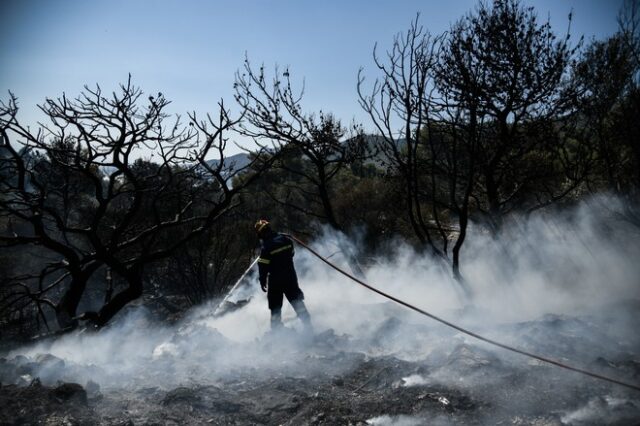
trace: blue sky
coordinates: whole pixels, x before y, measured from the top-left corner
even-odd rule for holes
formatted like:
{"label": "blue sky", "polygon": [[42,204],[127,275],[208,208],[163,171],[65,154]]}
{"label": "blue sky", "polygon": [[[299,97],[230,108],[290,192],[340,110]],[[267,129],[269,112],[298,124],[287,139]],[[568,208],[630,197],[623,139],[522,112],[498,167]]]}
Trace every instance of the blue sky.
{"label": "blue sky", "polygon": [[[113,89],[131,73],[135,84],[148,93],[162,92],[172,101],[171,112],[183,114],[193,110],[202,113],[215,111],[217,101],[221,98],[236,111],[232,88],[235,71],[242,66],[246,51],[254,65],[264,64],[268,70],[276,64],[289,67],[293,81],[299,84],[305,79],[306,91],[303,107],[306,111],[328,110],[346,122],[354,120],[368,124],[357,103],[356,78],[360,66],[373,78],[371,51],[377,41],[382,49],[389,46],[395,33],[405,30],[417,12],[421,12],[421,23],[434,34],[444,31],[465,13],[473,9],[477,2],[470,0],[343,1],[265,0],[238,1],[118,0],[0,0],[0,96],[5,100],[9,89],[20,98],[22,121],[33,122],[40,117],[36,107],[46,96],[77,95],[85,84],[99,83],[104,89]],[[572,39],[577,40],[580,36],[602,38],[616,31],[616,16],[623,0],[529,0],[525,4],[533,5],[544,20],[549,15],[554,29],[559,33],[565,33],[568,13],[573,9]]]}

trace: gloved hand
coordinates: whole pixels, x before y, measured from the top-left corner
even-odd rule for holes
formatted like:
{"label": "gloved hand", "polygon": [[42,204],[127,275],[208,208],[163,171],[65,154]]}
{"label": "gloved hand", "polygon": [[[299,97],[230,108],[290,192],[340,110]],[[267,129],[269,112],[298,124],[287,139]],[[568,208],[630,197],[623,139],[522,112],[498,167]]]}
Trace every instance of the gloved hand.
{"label": "gloved hand", "polygon": [[265,282],[264,285],[261,281],[260,286],[263,292],[267,292],[267,285]]}

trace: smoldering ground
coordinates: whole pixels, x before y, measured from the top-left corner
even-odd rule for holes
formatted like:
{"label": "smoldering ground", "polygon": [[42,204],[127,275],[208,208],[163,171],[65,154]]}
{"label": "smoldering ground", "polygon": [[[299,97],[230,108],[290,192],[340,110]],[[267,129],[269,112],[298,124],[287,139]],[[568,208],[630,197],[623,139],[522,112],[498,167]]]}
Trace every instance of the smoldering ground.
{"label": "smoldering ground", "polygon": [[[511,421],[541,419],[551,424],[621,423],[640,420],[640,393],[586,377],[492,347],[385,300],[327,267],[302,247],[296,247],[296,267],[314,325],[316,336],[302,334],[292,309],[285,303],[283,318],[292,331],[277,335],[268,333],[269,313],[254,272],[250,274],[229,299],[233,301],[250,300],[239,309],[217,318],[211,315],[219,300],[194,309],[174,327],[158,326],[142,308],[126,310],[114,323],[97,333],[78,333],[10,351],[2,364],[2,383],[24,383],[37,376],[44,385],[58,382],[97,383],[108,398],[95,406],[116,400],[125,393],[153,389],[168,398],[181,388],[202,396],[211,390],[237,392],[239,411],[226,412],[211,396],[207,416],[217,411],[252,422],[268,424],[294,418],[300,423],[320,423],[338,419],[369,421],[373,424],[418,424],[427,416],[435,425],[464,421],[489,424],[503,418]],[[366,272],[367,282],[431,313],[507,344],[637,385],[640,381],[640,230],[620,218],[618,200],[600,196],[569,210],[511,219],[497,240],[475,227],[463,250],[463,272],[470,290],[467,294],[441,264],[401,243],[369,263]],[[259,410],[250,414],[250,389],[260,388],[259,395],[286,391],[304,395],[304,404],[288,397],[276,407],[290,407],[278,418]],[[312,246],[344,269],[349,269],[338,248],[350,243],[329,231]],[[324,412],[324,417],[318,418],[302,405]]]}

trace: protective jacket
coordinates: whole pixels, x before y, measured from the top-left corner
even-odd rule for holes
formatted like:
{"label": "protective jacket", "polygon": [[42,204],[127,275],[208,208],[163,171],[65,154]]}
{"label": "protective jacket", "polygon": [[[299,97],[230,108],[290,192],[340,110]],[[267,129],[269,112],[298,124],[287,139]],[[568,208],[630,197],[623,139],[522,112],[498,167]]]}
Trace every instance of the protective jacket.
{"label": "protective jacket", "polygon": [[272,310],[281,308],[284,294],[290,302],[303,299],[304,296],[298,285],[297,277],[293,262],[294,250],[293,240],[280,233],[275,233],[269,237],[263,240],[261,250],[260,256],[258,260],[259,268],[259,279],[262,286],[267,286],[268,290],[267,294],[269,303],[269,308]]}

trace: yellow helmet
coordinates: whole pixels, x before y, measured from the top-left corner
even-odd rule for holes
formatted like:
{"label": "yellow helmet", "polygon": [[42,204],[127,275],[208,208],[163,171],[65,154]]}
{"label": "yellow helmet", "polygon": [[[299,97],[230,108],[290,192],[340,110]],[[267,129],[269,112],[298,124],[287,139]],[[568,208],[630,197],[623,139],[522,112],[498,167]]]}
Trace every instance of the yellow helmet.
{"label": "yellow helmet", "polygon": [[256,232],[259,236],[261,234],[263,230],[267,229],[269,227],[269,223],[267,220],[261,219],[257,221],[254,226]]}

